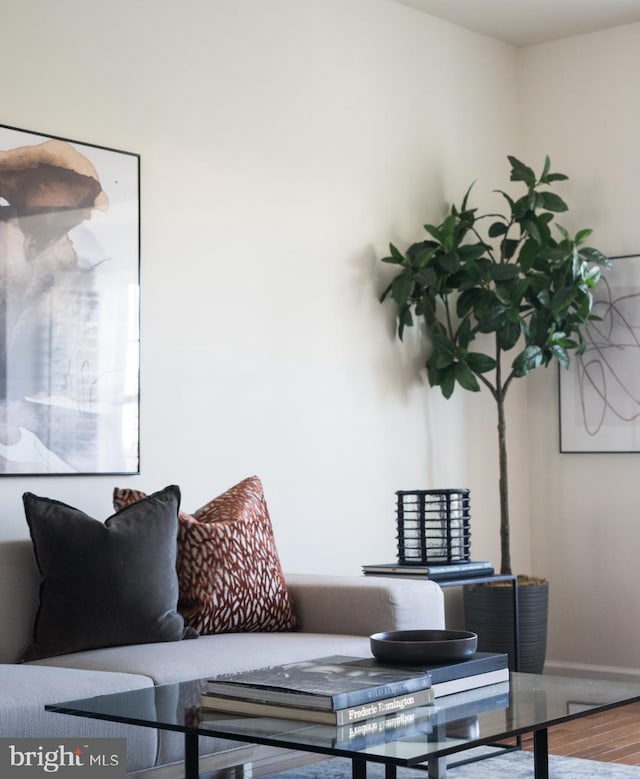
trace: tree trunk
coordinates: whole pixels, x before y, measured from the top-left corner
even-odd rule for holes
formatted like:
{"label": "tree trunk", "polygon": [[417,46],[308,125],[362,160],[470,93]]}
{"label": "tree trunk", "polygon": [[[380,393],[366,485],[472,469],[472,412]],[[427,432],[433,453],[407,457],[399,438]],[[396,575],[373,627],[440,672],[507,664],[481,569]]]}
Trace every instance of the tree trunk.
{"label": "tree trunk", "polygon": [[504,394],[501,390],[497,397],[499,454],[499,481],[500,515],[501,563],[500,570],[502,574],[511,574],[510,539],[508,494],[508,479],[505,418],[504,407]]}
{"label": "tree trunk", "polygon": [[501,574],[511,574],[510,536],[508,492],[508,478],[505,409],[505,398],[510,379],[503,383],[501,358],[502,354],[498,334],[496,334],[496,365],[495,390],[494,397],[497,405],[498,427],[499,462],[499,486],[500,520],[501,560],[500,570]]}

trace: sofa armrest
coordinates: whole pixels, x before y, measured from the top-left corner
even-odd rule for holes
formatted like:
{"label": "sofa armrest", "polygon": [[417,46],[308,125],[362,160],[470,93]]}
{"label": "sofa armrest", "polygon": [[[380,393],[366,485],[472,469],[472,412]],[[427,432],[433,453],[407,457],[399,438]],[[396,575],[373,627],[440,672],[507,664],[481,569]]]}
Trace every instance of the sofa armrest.
{"label": "sofa armrest", "polygon": [[442,590],[435,582],[423,579],[353,576],[332,576],[305,574],[285,574],[286,581],[303,632],[339,634],[368,636],[375,632],[421,628],[444,629],[444,602]]}

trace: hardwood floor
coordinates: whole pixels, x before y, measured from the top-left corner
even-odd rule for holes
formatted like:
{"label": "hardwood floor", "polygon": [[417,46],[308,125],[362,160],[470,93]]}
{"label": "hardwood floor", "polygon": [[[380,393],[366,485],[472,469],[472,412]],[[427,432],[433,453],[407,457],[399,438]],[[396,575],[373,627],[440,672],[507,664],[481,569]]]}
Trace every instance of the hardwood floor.
{"label": "hardwood floor", "polygon": [[[596,715],[567,722],[549,729],[549,753],[628,765],[640,766],[640,703],[636,703]],[[532,749],[532,737],[523,737],[522,745],[523,749]]]}

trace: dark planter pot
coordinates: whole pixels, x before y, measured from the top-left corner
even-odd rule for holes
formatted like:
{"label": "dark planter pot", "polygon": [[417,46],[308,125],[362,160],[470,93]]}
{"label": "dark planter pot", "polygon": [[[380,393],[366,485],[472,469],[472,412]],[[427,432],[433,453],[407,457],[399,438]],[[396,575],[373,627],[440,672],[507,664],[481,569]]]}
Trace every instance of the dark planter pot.
{"label": "dark planter pot", "polygon": [[[478,633],[478,651],[505,652],[509,653],[509,668],[514,669],[514,630],[512,604],[512,587],[492,584],[479,584],[464,587],[464,612],[466,629]],[[520,671],[532,673],[543,673],[546,651],[548,614],[548,583],[518,584],[520,649]]]}

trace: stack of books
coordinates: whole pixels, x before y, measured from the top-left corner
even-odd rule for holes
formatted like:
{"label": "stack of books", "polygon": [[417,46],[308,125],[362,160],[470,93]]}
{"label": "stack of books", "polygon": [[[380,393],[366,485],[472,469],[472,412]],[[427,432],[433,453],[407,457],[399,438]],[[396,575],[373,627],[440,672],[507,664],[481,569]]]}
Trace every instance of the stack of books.
{"label": "stack of books", "polygon": [[408,668],[385,665],[375,659],[344,656],[331,656],[218,677],[209,680],[201,698],[203,709],[255,717],[270,717],[333,725],[338,727],[410,711],[418,707],[433,706],[438,699],[464,691],[483,688],[508,683],[509,674],[506,654],[478,652],[470,657],[454,663]]}
{"label": "stack of books", "polygon": [[494,575],[495,571],[493,564],[488,561],[465,561],[465,562],[446,564],[413,564],[387,563],[363,565],[362,570],[365,575],[393,575],[426,577],[438,581],[444,581],[456,579],[470,578]]}

